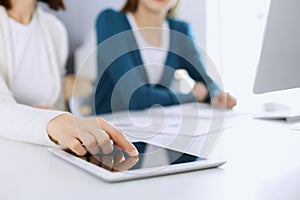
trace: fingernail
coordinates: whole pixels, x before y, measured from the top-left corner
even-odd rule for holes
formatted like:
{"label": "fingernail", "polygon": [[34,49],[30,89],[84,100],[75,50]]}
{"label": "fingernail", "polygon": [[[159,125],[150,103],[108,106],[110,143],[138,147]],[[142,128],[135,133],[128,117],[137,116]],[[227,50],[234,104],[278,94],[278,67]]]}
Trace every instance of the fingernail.
{"label": "fingernail", "polygon": [[129,151],[129,156],[137,157],[139,154],[138,150],[136,149],[132,150],[130,153]]}

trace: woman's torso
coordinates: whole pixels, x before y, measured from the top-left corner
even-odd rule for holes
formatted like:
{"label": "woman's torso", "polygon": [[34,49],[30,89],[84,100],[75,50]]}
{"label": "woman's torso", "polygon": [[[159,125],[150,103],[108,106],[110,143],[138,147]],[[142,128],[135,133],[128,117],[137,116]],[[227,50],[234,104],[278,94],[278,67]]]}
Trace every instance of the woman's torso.
{"label": "woman's torso", "polygon": [[33,106],[38,105],[47,105],[53,95],[54,85],[54,76],[50,66],[49,59],[46,49],[45,42],[36,13],[35,13],[32,18],[31,22],[27,25],[20,24],[11,18],[9,19],[11,38],[13,57],[13,80],[11,80],[11,90],[16,100],[20,103]]}
{"label": "woman's torso", "polygon": [[60,21],[52,15],[43,11],[39,6],[35,12],[34,16],[29,26],[24,26],[9,18],[4,7],[0,6],[0,40],[4,44],[0,46],[0,74],[6,83],[8,88],[12,93],[17,102],[29,105],[35,105],[39,104],[49,106],[56,106],[63,110],[62,101],[62,84],[61,79],[64,72],[64,68],[68,54],[68,42],[66,29]]}

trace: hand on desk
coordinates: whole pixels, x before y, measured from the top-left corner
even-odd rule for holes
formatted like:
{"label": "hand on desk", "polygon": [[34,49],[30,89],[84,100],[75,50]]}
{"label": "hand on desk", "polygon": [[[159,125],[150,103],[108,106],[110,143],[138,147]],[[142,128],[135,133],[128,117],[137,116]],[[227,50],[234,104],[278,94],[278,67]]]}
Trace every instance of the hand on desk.
{"label": "hand on desk", "polygon": [[[237,103],[236,99],[228,93],[222,91],[216,95],[211,101],[211,105],[216,108],[229,109],[233,108]],[[207,97],[208,93],[208,91],[206,87],[203,83],[199,82],[196,82],[193,89],[193,93],[199,102],[203,102]]]}
{"label": "hand on desk", "polygon": [[208,91],[206,87],[203,83],[199,82],[196,82],[194,86],[192,91],[196,98],[199,102],[203,102],[206,98],[208,94]]}
{"label": "hand on desk", "polygon": [[47,131],[50,138],[55,142],[66,148],[68,148],[78,155],[81,156],[85,155],[87,151],[93,154],[97,154],[101,150],[102,153],[107,154],[111,153],[113,150],[112,142],[119,148],[124,150],[128,155],[133,157],[138,156],[138,152],[134,145],[117,129],[101,118],[79,118],[74,116],[70,114],[62,114],[48,122],[47,127]]}
{"label": "hand on desk", "polygon": [[232,107],[236,106],[237,102],[235,98],[228,93],[222,92],[221,92],[215,96],[211,101],[211,105],[216,108],[229,109],[234,108]]}

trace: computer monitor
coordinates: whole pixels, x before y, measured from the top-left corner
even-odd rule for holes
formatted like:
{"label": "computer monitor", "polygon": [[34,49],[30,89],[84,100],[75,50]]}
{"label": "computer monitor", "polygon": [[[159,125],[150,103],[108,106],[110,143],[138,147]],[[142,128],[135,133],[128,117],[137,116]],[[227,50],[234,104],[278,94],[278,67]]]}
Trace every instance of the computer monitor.
{"label": "computer monitor", "polygon": [[253,91],[256,94],[260,94],[275,91],[300,87],[300,0],[272,0],[270,6],[269,15],[264,35],[264,39],[259,62],[256,74]]}
{"label": "computer monitor", "polygon": [[[295,88],[300,88],[300,0],[272,0],[270,6],[268,19],[264,34],[264,39],[255,79],[254,83],[253,92],[256,94],[261,94],[269,92]],[[294,130],[300,130],[300,122],[292,127]]]}

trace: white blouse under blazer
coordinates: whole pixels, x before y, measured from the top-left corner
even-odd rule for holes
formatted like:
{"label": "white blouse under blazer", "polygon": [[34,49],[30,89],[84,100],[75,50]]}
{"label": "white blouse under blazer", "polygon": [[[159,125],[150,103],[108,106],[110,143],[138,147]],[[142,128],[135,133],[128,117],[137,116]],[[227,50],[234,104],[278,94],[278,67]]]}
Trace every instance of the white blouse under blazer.
{"label": "white blouse under blazer", "polygon": [[[14,74],[12,72],[14,68],[14,58],[10,28],[9,17],[4,7],[0,6],[0,136],[6,138],[19,141],[33,143],[43,145],[55,145],[49,138],[46,131],[47,124],[50,120],[65,112],[62,111],[53,111],[34,108],[30,106],[18,103],[14,98],[11,87]],[[36,12],[36,16],[40,26],[45,44],[47,54],[53,76],[53,88],[54,94],[46,105],[51,105],[63,109],[62,84],[62,78],[65,72],[64,68],[65,66],[68,54],[68,41],[67,32],[64,26],[57,18],[50,14],[43,11],[41,8],[37,7]],[[39,55],[33,55],[33,57]]]}

